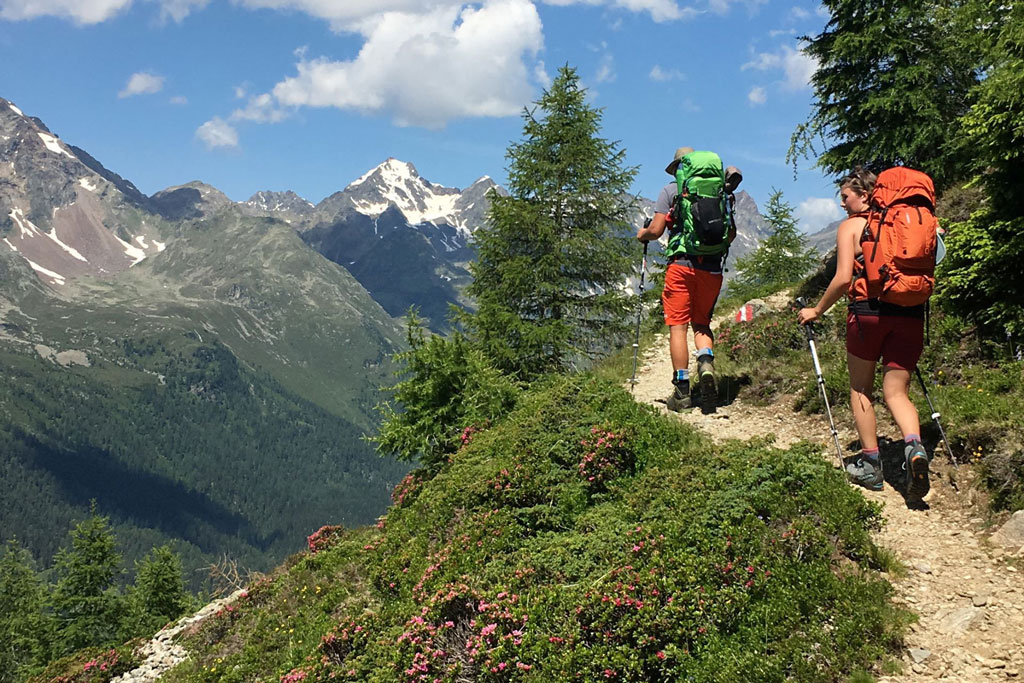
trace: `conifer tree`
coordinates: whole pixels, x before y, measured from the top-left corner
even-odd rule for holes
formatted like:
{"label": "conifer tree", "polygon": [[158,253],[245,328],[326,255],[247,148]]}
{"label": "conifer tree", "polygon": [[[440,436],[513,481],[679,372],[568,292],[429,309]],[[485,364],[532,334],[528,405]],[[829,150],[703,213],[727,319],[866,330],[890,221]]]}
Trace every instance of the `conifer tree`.
{"label": "conifer tree", "polygon": [[738,259],[735,266],[739,273],[730,285],[730,291],[749,298],[796,283],[812,269],[818,260],[816,252],[808,246],[806,237],[799,229],[793,215],[793,207],[783,199],[781,191],[774,189],[765,208],[765,219],[773,231],[752,253]]}
{"label": "conifer tree", "polygon": [[951,226],[946,241],[949,253],[939,270],[940,293],[944,304],[970,319],[990,335],[1001,337],[1005,332],[1017,337],[1024,335],[1024,311],[1020,303],[1024,296],[1024,282],[1020,277],[1020,265],[1024,255],[1024,146],[1024,40],[1024,6],[1018,4],[998,5],[989,22],[997,34],[986,60],[987,78],[978,86],[975,104],[962,121],[960,137],[965,147],[974,151],[974,168],[989,200],[966,221]]}
{"label": "conifer tree", "polygon": [[479,258],[472,266],[474,280],[468,290],[479,306],[475,314],[461,316],[474,339],[503,371],[527,381],[547,372],[563,370],[599,354],[628,327],[628,300],[620,289],[632,267],[629,248],[633,245],[627,221],[631,200],[627,193],[636,169],[624,167],[624,152],[617,144],[599,137],[602,111],[589,105],[575,69],[565,66],[532,109],[524,112],[523,139],[508,148],[509,197],[492,196],[488,223],[475,233]]}
{"label": "conifer tree", "polygon": [[45,664],[48,660],[51,622],[45,612],[46,593],[41,580],[36,571],[29,552],[18,544],[16,540],[10,540],[0,556],[0,683],[6,683],[23,680],[36,668]]}
{"label": "conifer tree", "polygon": [[64,654],[89,646],[112,644],[118,637],[123,608],[123,600],[113,581],[120,573],[121,556],[116,549],[116,539],[109,525],[109,519],[99,515],[93,502],[90,517],[76,525],[70,533],[71,546],[62,548],[56,556],[54,570],[58,579],[53,594],[53,608],[56,619],[58,654]]}
{"label": "conifer tree", "polygon": [[129,616],[125,634],[127,638],[154,632],[169,622],[179,618],[188,608],[191,601],[184,584],[181,558],[167,544],[153,549],[140,561],[136,562],[136,576],[128,597]]}
{"label": "conifer tree", "polygon": [[815,99],[810,120],[796,128],[788,157],[795,163],[798,156],[815,154],[818,141],[825,146],[816,165],[837,176],[861,164],[876,171],[894,165],[907,165],[930,173],[940,190],[966,175],[968,160],[951,131],[970,105],[969,93],[980,79],[981,47],[970,24],[973,15],[964,2],[940,0],[823,0],[832,17],[820,35],[808,38],[804,53],[818,63],[812,81]]}

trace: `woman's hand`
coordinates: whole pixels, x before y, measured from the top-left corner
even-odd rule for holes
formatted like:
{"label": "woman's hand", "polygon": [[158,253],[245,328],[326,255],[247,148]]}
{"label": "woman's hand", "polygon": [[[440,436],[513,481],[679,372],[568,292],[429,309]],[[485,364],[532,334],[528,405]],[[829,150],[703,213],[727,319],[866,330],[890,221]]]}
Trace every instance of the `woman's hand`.
{"label": "woman's hand", "polygon": [[805,325],[814,322],[819,319],[819,314],[816,308],[811,307],[801,308],[798,314],[798,324]]}

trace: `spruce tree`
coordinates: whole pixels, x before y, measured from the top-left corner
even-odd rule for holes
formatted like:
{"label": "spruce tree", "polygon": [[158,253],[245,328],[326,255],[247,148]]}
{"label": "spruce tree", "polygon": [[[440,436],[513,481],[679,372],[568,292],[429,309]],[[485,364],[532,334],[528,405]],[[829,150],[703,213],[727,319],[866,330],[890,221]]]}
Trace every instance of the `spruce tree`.
{"label": "spruce tree", "polygon": [[120,573],[121,556],[116,549],[116,539],[109,525],[109,519],[98,514],[94,502],[89,518],[77,524],[70,533],[71,547],[64,547],[57,553],[54,570],[58,579],[53,594],[53,608],[57,623],[57,636],[58,654],[65,654],[85,647],[111,644],[115,642],[120,631],[123,606],[123,600],[113,581]]}
{"label": "spruce tree", "polygon": [[153,549],[140,561],[136,562],[136,576],[128,597],[129,616],[125,634],[126,638],[152,633],[182,615],[191,604],[191,599],[185,588],[181,558],[167,544]]}
{"label": "spruce tree", "polygon": [[42,582],[36,571],[30,553],[18,544],[16,540],[10,540],[0,556],[0,683],[6,683],[24,680],[28,675],[48,661],[51,622],[45,611],[46,595]]}
{"label": "spruce tree", "polygon": [[818,142],[824,146],[816,165],[837,176],[860,164],[877,171],[893,165],[907,165],[931,174],[939,190],[966,176],[968,160],[951,131],[970,105],[969,92],[980,80],[981,46],[975,38],[973,6],[967,2],[940,0],[824,0],[823,4],[832,17],[819,35],[808,38],[804,53],[818,62],[812,81],[815,97],[811,118],[794,132],[789,157],[794,163],[800,155],[815,155]]}
{"label": "spruce tree", "polygon": [[765,209],[765,219],[773,231],[758,247],[755,251],[737,260],[735,266],[739,273],[729,286],[730,292],[749,298],[767,293],[796,283],[812,269],[818,260],[816,252],[808,246],[806,237],[799,229],[793,215],[793,207],[783,199],[781,191],[773,189]]}
{"label": "spruce tree", "polygon": [[1024,311],[1020,303],[1024,296],[1024,281],[1020,277],[1020,265],[1024,257],[1024,137],[1024,30],[1024,5],[999,5],[988,23],[996,35],[986,61],[987,78],[978,86],[975,104],[963,120],[959,138],[974,153],[974,169],[989,200],[964,222],[950,225],[946,240],[948,256],[939,269],[940,297],[947,307],[971,320],[990,336],[1009,334],[1018,338],[1024,334]]}
{"label": "spruce tree", "polygon": [[617,144],[599,137],[602,111],[588,104],[575,69],[565,66],[532,109],[524,112],[523,140],[509,145],[508,154],[509,197],[492,195],[488,223],[475,233],[478,257],[472,268],[474,280],[468,289],[479,307],[475,313],[461,316],[472,337],[501,370],[527,381],[547,372],[564,370],[604,352],[628,326],[629,301],[620,288],[631,270],[631,232],[627,220],[632,201],[627,193],[636,169],[624,167],[624,152]]}

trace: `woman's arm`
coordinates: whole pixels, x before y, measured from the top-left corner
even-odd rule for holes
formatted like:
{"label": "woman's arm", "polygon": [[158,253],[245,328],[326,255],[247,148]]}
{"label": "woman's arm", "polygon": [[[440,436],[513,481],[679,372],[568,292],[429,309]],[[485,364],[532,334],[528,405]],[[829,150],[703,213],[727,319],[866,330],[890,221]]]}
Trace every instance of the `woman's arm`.
{"label": "woman's arm", "polygon": [[855,253],[855,247],[858,236],[864,225],[865,219],[857,217],[851,217],[844,221],[837,230],[837,258],[836,273],[816,306],[802,309],[798,312],[798,323],[803,324],[815,321],[848,291],[852,277]]}

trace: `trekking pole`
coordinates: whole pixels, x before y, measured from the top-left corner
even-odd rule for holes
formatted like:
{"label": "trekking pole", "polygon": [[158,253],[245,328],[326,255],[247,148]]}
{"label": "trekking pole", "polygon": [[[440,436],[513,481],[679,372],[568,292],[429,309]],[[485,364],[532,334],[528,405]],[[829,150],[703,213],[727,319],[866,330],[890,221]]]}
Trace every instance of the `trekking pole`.
{"label": "trekking pole", "polygon": [[[808,342],[812,358],[818,386],[822,397],[830,425],[831,432],[837,453],[839,468],[843,470],[843,450],[841,446],[827,396],[827,391],[816,347],[814,327],[812,323],[808,323],[803,326]],[[802,297],[798,297],[795,302],[802,308],[806,308],[807,304]]]}
{"label": "trekking pole", "polygon": [[647,265],[648,242],[644,240],[639,286],[639,295],[635,339],[633,345],[633,370],[630,382],[632,394],[635,387],[638,359],[641,320],[643,307],[643,302],[642,298],[644,293],[645,276]]}
{"label": "trekking pole", "polygon": [[916,367],[916,374],[930,409],[932,419],[938,428],[941,438],[947,454],[955,470],[958,470],[958,466],[953,454],[941,423],[938,419],[942,416],[935,408],[932,400],[928,391],[920,369]]}

